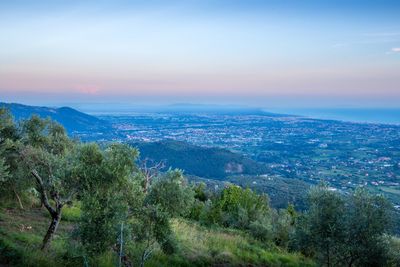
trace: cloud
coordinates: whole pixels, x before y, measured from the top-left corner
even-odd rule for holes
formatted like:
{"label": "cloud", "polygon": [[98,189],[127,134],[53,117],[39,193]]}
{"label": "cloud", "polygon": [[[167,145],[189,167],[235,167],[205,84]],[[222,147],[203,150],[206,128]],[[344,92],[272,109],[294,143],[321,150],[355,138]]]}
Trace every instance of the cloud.
{"label": "cloud", "polygon": [[392,48],[391,51],[396,53],[400,53],[400,47],[395,47],[397,48]]}
{"label": "cloud", "polygon": [[75,88],[76,91],[83,94],[94,95],[96,95],[99,91],[99,86],[95,85],[76,85]]}

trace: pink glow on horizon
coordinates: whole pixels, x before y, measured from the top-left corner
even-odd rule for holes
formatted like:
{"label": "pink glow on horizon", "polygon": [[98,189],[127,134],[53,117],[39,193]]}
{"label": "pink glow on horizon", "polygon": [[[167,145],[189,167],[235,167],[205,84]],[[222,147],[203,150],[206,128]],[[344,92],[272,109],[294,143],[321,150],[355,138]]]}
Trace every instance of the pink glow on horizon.
{"label": "pink glow on horizon", "polygon": [[74,87],[78,93],[91,95],[95,95],[99,93],[100,86],[96,85],[92,85],[88,84],[90,85],[77,85]]}

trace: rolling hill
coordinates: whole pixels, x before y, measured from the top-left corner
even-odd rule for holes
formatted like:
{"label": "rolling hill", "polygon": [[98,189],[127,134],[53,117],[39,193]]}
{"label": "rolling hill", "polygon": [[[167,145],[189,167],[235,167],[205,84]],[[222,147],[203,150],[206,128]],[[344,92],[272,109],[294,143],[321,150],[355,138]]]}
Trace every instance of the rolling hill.
{"label": "rolling hill", "polygon": [[64,126],[69,134],[76,135],[84,135],[84,133],[97,133],[101,134],[108,133],[112,127],[110,123],[93,116],[86,114],[76,110],[69,107],[63,107],[57,108],[47,107],[31,106],[13,103],[0,103],[0,107],[5,107],[9,109],[12,113],[14,117],[17,121],[28,118],[34,114],[35,114],[43,118],[50,118],[56,121]]}
{"label": "rolling hill", "polygon": [[152,142],[146,142],[130,143],[139,149],[142,158],[148,158],[157,161],[165,160],[167,167],[177,168],[185,170],[185,173],[207,178],[222,179],[230,175],[247,174],[251,174],[255,175],[265,173],[266,169],[264,165],[242,155],[225,149],[196,146],[185,142],[170,140],[162,140],[164,141]]}

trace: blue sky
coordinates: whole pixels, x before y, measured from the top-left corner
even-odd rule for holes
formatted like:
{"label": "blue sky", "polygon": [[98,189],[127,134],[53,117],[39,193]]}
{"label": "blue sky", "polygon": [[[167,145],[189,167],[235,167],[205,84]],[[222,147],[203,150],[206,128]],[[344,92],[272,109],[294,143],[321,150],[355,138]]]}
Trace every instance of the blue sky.
{"label": "blue sky", "polygon": [[127,103],[144,102],[154,103],[189,102],[250,104],[278,107],[285,106],[400,106],[400,1],[319,1],[283,0],[269,1],[233,0],[165,1],[0,1],[0,97],[6,101],[43,104],[99,102]]}

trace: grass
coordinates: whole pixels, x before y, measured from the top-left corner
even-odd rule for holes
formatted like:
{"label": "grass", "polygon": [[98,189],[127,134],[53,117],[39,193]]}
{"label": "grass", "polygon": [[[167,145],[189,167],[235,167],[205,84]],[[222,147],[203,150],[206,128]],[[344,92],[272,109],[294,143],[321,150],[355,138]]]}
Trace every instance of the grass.
{"label": "grass", "polygon": [[148,262],[148,266],[294,266],[314,266],[312,262],[297,254],[291,254],[274,248],[268,247],[239,231],[219,228],[208,228],[195,223],[182,220],[173,220],[173,228],[180,244],[180,250],[175,257],[167,256],[159,252]]}
{"label": "grass", "polygon": [[[172,221],[172,226],[179,243],[179,251],[173,255],[166,255],[158,248],[145,266],[253,266],[314,266],[312,262],[298,254],[292,254],[279,249],[273,246],[266,246],[240,231],[221,228],[208,228],[193,222],[180,219]],[[84,266],[84,260],[76,245],[69,243],[69,237],[80,215],[79,205],[74,207],[66,207],[59,228],[48,252],[43,252],[39,249],[49,223],[49,218],[44,209],[36,208],[24,210],[5,208],[0,208],[0,265],[11,266],[41,266],[45,267],[50,266],[54,267],[61,266]],[[116,265],[117,257],[111,250],[91,261],[90,266],[110,267]]]}
{"label": "grass", "polygon": [[1,208],[0,213],[0,263],[7,264],[11,266],[60,266],[58,257],[65,252],[64,247],[65,240],[71,228],[71,225],[61,225],[57,234],[54,239],[51,247],[48,252],[43,252],[39,249],[48,226],[49,220],[45,217],[40,209],[34,209],[22,211],[18,209]]}
{"label": "grass", "polygon": [[78,203],[73,206],[67,206],[63,207],[62,212],[62,218],[63,220],[71,222],[78,222],[81,215],[80,203]]}

